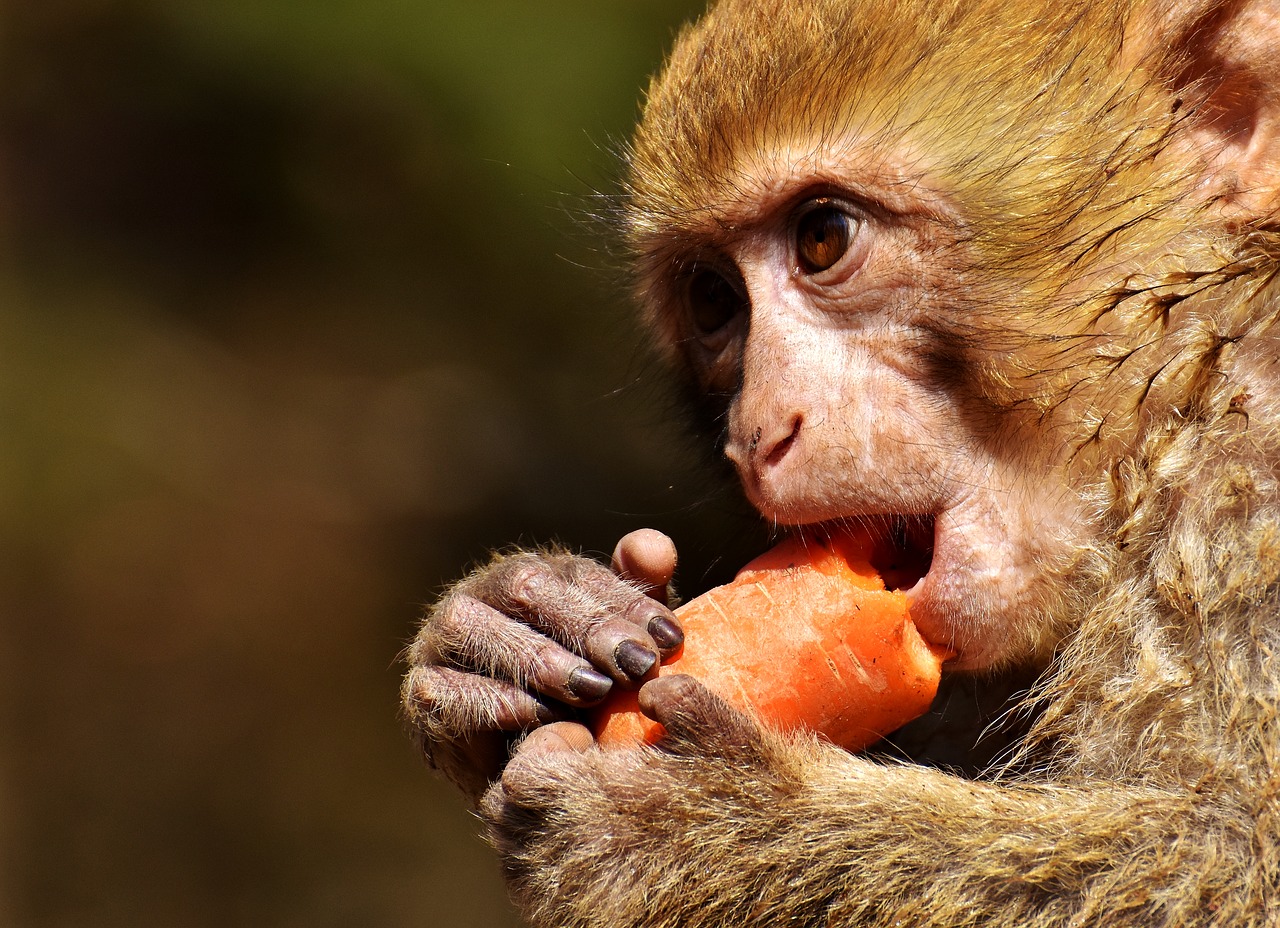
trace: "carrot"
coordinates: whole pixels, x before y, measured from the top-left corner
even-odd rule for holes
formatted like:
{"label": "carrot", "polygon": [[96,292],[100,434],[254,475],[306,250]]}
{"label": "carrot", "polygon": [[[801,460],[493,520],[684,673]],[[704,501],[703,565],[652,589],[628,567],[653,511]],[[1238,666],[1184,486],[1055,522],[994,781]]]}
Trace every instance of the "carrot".
{"label": "carrot", "polygon": [[[799,538],[782,543],[746,565],[730,583],[707,592],[675,610],[685,630],[686,646],[660,666],[658,674],[685,673],[695,676],[733,704],[754,710],[761,718],[783,728],[806,728],[849,750],[858,750],[928,710],[938,687],[941,665],[949,654],[923,640],[908,616],[904,593],[888,590],[869,562],[872,540],[862,536],[837,536],[831,539]],[[657,742],[664,733],[662,726],[639,712],[635,691],[616,690],[591,718],[598,742],[607,747]]]}

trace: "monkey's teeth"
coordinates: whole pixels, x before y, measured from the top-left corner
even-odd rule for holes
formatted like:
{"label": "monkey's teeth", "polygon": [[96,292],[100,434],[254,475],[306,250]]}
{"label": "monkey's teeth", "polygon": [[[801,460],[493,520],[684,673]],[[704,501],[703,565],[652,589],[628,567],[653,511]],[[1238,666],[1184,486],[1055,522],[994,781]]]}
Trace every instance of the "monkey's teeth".
{"label": "monkey's teeth", "polygon": [[909,608],[914,606],[922,592],[925,581],[925,577],[921,576],[914,585],[907,589],[903,590]]}

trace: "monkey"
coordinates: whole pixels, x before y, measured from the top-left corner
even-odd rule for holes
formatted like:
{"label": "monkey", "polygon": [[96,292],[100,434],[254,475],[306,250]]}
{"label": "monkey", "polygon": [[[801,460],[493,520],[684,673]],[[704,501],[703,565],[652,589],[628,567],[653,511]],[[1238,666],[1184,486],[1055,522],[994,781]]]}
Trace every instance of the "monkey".
{"label": "monkey", "polygon": [[[925,565],[903,584],[921,634],[954,653],[947,673],[980,682],[1014,666],[1039,668],[1018,706],[1030,723],[1008,758],[973,774],[914,759],[847,753],[807,733],[778,731],[687,677],[652,674],[683,637],[667,596],[677,559],[673,540],[644,528],[621,539],[608,566],[563,550],[507,552],[462,580],[430,608],[408,653],[403,709],[429,760],[475,802],[519,910],[532,926],[1089,926],[1280,926],[1280,68],[1280,5],[1273,0],[810,0],[720,0],[680,33],[646,95],[616,200],[643,317],[659,352],[691,396],[692,417],[766,523],[801,536],[835,526],[882,524]],[[617,688],[639,688],[640,707],[668,730],[657,746],[605,751],[595,745],[582,713]]]}

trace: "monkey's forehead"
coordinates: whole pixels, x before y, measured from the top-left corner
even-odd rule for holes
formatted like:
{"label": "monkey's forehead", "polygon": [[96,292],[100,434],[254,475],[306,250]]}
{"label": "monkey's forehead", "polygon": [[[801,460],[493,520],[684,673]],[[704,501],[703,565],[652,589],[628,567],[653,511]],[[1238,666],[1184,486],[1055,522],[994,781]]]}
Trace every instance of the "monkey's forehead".
{"label": "monkey's forehead", "polygon": [[731,172],[732,181],[704,184],[676,194],[702,193],[705,199],[675,217],[665,205],[659,215],[633,213],[630,234],[637,253],[650,254],[672,248],[680,252],[682,240],[696,241],[702,250],[731,246],[733,242],[784,219],[792,204],[814,196],[833,195],[853,200],[864,208],[895,216],[900,223],[923,219],[957,226],[960,221],[937,178],[937,162],[933,155],[900,138],[893,146],[851,130],[843,135],[799,134],[747,153]]}
{"label": "monkey's forehead", "polygon": [[[915,149],[931,151],[940,165],[958,173],[978,163],[979,154],[994,152],[1010,157],[1077,151],[1083,113],[1115,111],[1115,81],[1106,79],[1119,52],[1131,3],[1021,3],[1004,0],[878,2],[874,0],[817,0],[802,4],[780,0],[723,0],[679,37],[666,65],[650,85],[643,117],[630,148],[627,200],[630,231],[641,236],[655,229],[707,223],[708,204],[748,200],[761,170],[760,158],[849,149],[850,138],[865,150],[901,155],[906,138]],[[877,160],[865,151],[863,162]]]}

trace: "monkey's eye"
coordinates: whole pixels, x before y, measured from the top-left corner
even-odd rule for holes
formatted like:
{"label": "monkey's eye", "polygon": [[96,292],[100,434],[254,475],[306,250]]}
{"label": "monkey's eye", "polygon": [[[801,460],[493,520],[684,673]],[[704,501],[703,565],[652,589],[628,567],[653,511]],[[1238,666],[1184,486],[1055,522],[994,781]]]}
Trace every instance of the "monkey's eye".
{"label": "monkey's eye", "polygon": [[827,199],[814,200],[810,208],[800,216],[796,226],[796,254],[801,270],[810,275],[825,271],[836,265],[848,251],[854,234],[856,221],[845,211]]}
{"label": "monkey's eye", "polygon": [[704,341],[722,332],[734,319],[747,310],[747,300],[736,285],[718,270],[703,267],[695,269],[687,279],[686,296],[690,317],[697,337]]}

